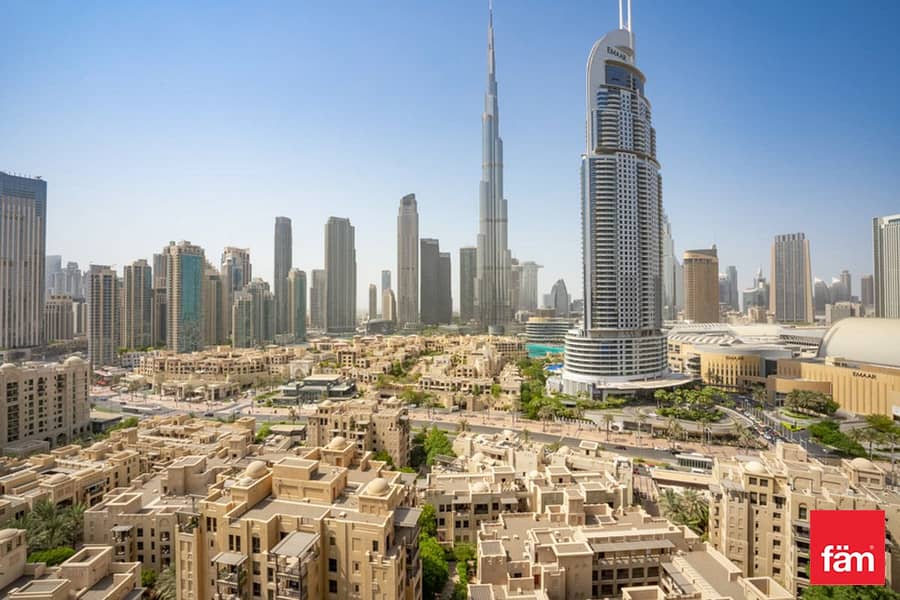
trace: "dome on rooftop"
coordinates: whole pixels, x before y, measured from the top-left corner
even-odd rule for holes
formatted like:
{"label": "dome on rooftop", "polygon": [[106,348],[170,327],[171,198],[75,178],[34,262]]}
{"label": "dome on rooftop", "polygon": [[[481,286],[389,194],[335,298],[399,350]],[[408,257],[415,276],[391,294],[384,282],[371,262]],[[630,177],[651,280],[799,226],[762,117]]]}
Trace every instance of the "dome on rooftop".
{"label": "dome on rooftop", "polygon": [[66,366],[79,366],[85,363],[85,362],[81,357],[77,356],[71,356],[65,360],[63,364]]}
{"label": "dome on rooftop", "polygon": [[336,436],[328,443],[327,448],[335,450],[340,449],[344,447],[346,443],[346,439],[342,436]]}
{"label": "dome on rooftop", "polygon": [[571,452],[571,450],[567,445],[563,445],[558,449],[557,454],[562,455],[569,455]]}
{"label": "dome on rooftop", "polygon": [[253,479],[257,479],[264,476],[267,472],[267,467],[265,461],[258,460],[250,463],[244,472],[244,476]]}
{"label": "dome on rooftop", "polygon": [[896,344],[900,336],[900,319],[868,318],[845,318],[832,325],[822,340],[818,353],[818,358],[841,358],[854,362],[900,368],[900,345]]}
{"label": "dome on rooftop", "polygon": [[748,462],[745,466],[745,470],[749,473],[756,474],[766,474],[766,469],[759,461],[753,460]]}
{"label": "dome on rooftop", "polygon": [[0,372],[2,372],[11,371],[16,369],[15,365],[11,363],[6,363],[1,366],[0,367]]}
{"label": "dome on rooftop", "polygon": [[850,461],[850,464],[854,469],[872,471],[877,470],[874,464],[869,460],[865,458],[861,457],[857,457]]}
{"label": "dome on rooftop", "polygon": [[478,481],[472,485],[472,493],[485,493],[489,491],[488,485],[483,481]]}
{"label": "dome on rooftop", "polygon": [[47,483],[53,485],[59,484],[64,482],[68,480],[68,476],[62,473],[58,473],[53,475],[47,479]]}
{"label": "dome on rooftop", "polygon": [[367,485],[366,490],[366,494],[371,495],[380,496],[386,494],[389,488],[389,483],[384,479],[379,477],[374,479]]}

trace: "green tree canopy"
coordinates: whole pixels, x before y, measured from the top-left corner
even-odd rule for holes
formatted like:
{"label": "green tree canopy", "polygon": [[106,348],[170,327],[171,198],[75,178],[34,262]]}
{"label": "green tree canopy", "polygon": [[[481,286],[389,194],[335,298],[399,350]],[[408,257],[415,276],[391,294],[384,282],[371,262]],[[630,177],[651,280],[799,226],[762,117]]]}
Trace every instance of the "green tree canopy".
{"label": "green tree canopy", "polygon": [[420,534],[435,537],[437,536],[437,530],[436,511],[433,505],[429,504],[425,504],[422,509],[418,522],[420,529]]}
{"label": "green tree canopy", "polygon": [[423,598],[433,598],[435,594],[441,592],[449,578],[449,568],[443,549],[434,537],[427,535],[421,535],[419,542],[419,552],[422,564]]}
{"label": "green tree canopy", "polygon": [[887,587],[867,586],[812,586],[804,589],[801,600],[900,600],[900,594]]}

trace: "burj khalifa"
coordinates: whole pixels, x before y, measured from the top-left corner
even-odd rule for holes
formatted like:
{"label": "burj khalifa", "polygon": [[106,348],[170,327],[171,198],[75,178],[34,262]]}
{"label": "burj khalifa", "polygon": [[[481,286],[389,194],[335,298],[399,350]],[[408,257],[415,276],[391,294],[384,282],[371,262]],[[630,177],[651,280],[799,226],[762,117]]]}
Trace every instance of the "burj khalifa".
{"label": "burj khalifa", "polygon": [[492,8],[489,8],[487,67],[487,83],[482,121],[482,178],[480,184],[480,228],[477,240],[477,258],[475,284],[476,313],[482,326],[500,334],[505,326],[512,318],[510,289],[511,255],[508,245],[507,226],[507,202],[503,195],[503,147],[499,132],[498,92],[495,69],[494,40]]}

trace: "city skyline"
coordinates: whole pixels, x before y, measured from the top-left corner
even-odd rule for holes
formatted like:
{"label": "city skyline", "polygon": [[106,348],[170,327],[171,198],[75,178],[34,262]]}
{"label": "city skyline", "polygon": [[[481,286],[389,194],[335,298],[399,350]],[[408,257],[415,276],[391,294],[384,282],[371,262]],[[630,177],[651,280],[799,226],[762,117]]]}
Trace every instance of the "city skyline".
{"label": "city skyline", "polygon": [[[363,32],[368,43],[390,39],[414,21],[413,40],[436,39],[423,45],[420,59],[399,56],[399,48],[387,47],[369,60],[399,65],[363,80],[385,94],[397,85],[417,83],[416,98],[436,98],[446,124],[436,124],[414,106],[407,126],[398,114],[412,107],[406,99],[391,95],[375,107],[377,116],[364,132],[395,166],[364,167],[357,180],[329,191],[332,169],[310,154],[334,151],[328,134],[345,130],[316,130],[303,143],[281,139],[255,159],[242,146],[257,151],[262,141],[250,130],[259,125],[265,133],[289,116],[291,131],[311,125],[299,113],[320,97],[305,98],[297,109],[254,96],[252,115],[227,102],[216,112],[199,114],[204,101],[235,83],[226,73],[212,68],[199,92],[184,87],[193,72],[208,68],[206,54],[164,75],[162,60],[134,40],[134,30],[157,29],[159,35],[175,34],[150,8],[68,15],[65,8],[49,18],[45,32],[26,42],[38,11],[25,5],[11,9],[24,28],[0,42],[0,67],[23,73],[20,90],[27,96],[55,96],[64,87],[72,106],[2,102],[0,167],[43,177],[48,183],[47,252],[79,263],[110,264],[119,270],[136,259],[149,258],[170,240],[189,239],[215,257],[226,246],[250,247],[256,270],[267,281],[272,281],[271,219],[282,214],[309,225],[310,236],[295,235],[293,265],[308,272],[322,268],[321,226],[334,213],[358,223],[359,281],[373,283],[382,269],[396,265],[390,234],[397,197],[415,192],[419,201],[420,229],[440,239],[449,252],[473,244],[473,224],[477,222],[479,105],[484,90],[484,5],[391,7],[378,11],[361,6],[361,20],[370,15],[379,26]],[[812,275],[828,281],[847,268],[858,279],[872,272],[871,218],[897,212],[888,191],[897,187],[897,176],[880,157],[897,155],[897,136],[863,136],[848,159],[842,140],[859,137],[869,119],[877,119],[879,131],[898,127],[896,114],[857,115],[826,138],[815,131],[824,122],[839,122],[836,98],[817,100],[816,111],[768,101],[772,82],[802,102],[827,79],[823,49],[829,32],[853,32],[865,28],[846,6],[829,6],[826,12],[812,3],[795,3],[794,12],[810,13],[825,36],[806,29],[764,54],[754,53],[757,43],[734,34],[764,24],[774,34],[798,26],[772,19],[775,3],[738,7],[634,4],[643,69],[651,77],[660,154],[665,157],[665,205],[671,221],[676,255],[692,247],[718,246],[722,265],[737,265],[740,290],[749,287],[760,264],[767,278],[769,245],[776,234],[805,230],[812,246]],[[540,273],[541,296],[561,277],[574,298],[581,297],[578,242],[566,233],[578,225],[577,172],[571,167],[582,146],[580,89],[584,53],[615,16],[615,2],[553,7],[548,19],[537,6],[495,6],[495,27],[504,41],[496,51],[503,66],[506,196],[513,198],[509,246],[519,260],[536,260],[546,267]],[[151,75],[174,84],[175,93],[167,108],[131,95],[123,63],[103,55],[106,42],[92,41],[83,49],[52,35],[83,25],[83,17],[122,20],[127,53],[146,62]],[[899,86],[885,24],[896,14],[896,6],[875,7],[858,48],[880,74],[877,84],[863,81],[860,93],[873,99]],[[252,31],[274,27],[274,37],[233,68],[251,69],[288,42],[288,28],[309,27],[288,10],[284,25],[255,16],[245,24]],[[761,117],[737,95],[750,92],[776,125],[789,120],[797,133],[788,141],[740,124]],[[676,84],[681,36],[692,34],[695,65],[716,82],[692,81],[692,89]],[[429,176],[424,139],[443,135],[441,148],[454,168]],[[331,78],[300,54],[290,53],[309,83]],[[76,71],[30,69],[32,57],[50,62],[71,52],[65,64]],[[307,11],[311,24],[326,29],[339,25],[320,7]],[[445,21],[453,24],[452,62],[440,56]],[[453,84],[436,86],[435,75],[414,71],[419,60],[437,63],[440,78]],[[328,36],[310,36],[303,51],[315,53],[333,45]],[[793,61],[787,73],[772,73],[779,51],[788,51]],[[347,49],[327,58],[329,65],[355,69]],[[200,39],[218,47],[229,29],[200,31]],[[843,159],[866,178],[838,176]],[[779,144],[777,153],[753,153],[755,144]],[[366,306],[366,286],[357,289],[357,309]],[[101,91],[110,95],[92,109],[87,102]],[[335,117],[347,114],[339,101],[327,109]],[[137,233],[120,225],[131,219],[142,223]],[[70,61],[91,70],[85,82]],[[279,185],[260,178],[278,170]],[[234,16],[223,11],[212,15],[218,23]],[[163,126],[153,130],[137,125],[136,119]],[[829,67],[839,68],[851,58],[841,55]],[[461,295],[453,277],[454,310]],[[175,126],[197,116],[185,132]],[[548,82],[534,90],[532,76]],[[154,171],[168,174],[163,188]],[[182,41],[170,52],[189,52]],[[263,68],[258,83],[274,75]],[[83,234],[100,227],[104,237]],[[54,126],[71,135],[52,135]],[[178,148],[191,148],[191,161]]]}

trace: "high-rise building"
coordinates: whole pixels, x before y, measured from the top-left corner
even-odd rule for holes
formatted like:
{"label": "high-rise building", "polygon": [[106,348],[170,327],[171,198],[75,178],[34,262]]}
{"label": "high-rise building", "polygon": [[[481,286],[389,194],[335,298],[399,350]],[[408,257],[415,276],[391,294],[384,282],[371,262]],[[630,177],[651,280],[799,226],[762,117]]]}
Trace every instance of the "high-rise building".
{"label": "high-rise building", "polygon": [[330,217],[325,227],[325,269],[327,281],[326,290],[326,331],[331,334],[342,334],[355,332],[356,322],[356,289],[357,268],[355,244],[355,229],[347,218]]}
{"label": "high-rise building", "polygon": [[555,317],[568,317],[570,310],[570,295],[568,294],[566,285],[563,279],[559,279],[554,284],[549,295],[549,300],[547,307],[553,309]]}
{"label": "high-rise building", "polygon": [[327,279],[325,269],[313,269],[311,275],[310,300],[309,304],[310,308],[310,327],[315,330],[324,331],[326,320],[325,308],[326,304],[326,297]]}
{"label": "high-rise building", "polygon": [[249,249],[233,247],[225,247],[221,259],[220,267],[222,286],[222,325],[226,336],[231,333],[231,325],[233,298],[235,292],[242,290],[252,279],[252,268]]}
{"label": "high-rise building", "polygon": [[43,179],[16,176],[0,171],[0,348],[11,349],[36,346],[42,343],[42,331],[45,294],[45,272],[47,185]]}
{"label": "high-rise building", "polygon": [[876,317],[893,318],[900,318],[900,214],[873,218],[874,276],[874,299],[875,313]]}
{"label": "high-rise building", "polygon": [[[206,261],[204,273],[202,294],[203,300],[203,344],[210,345],[223,343],[226,337],[225,328],[226,319],[224,318],[225,306],[225,293],[221,273],[211,264]],[[230,323],[230,318],[226,320]]]}
{"label": "high-rise building", "polygon": [[[80,270],[77,262],[68,261],[65,267],[47,275],[46,280],[48,285],[47,290],[47,296],[54,295],[67,295],[74,299],[84,299],[84,275]],[[52,258],[56,257],[48,257],[48,261]]]}
{"label": "high-rise building", "polygon": [[687,250],[683,255],[685,298],[684,316],[686,320],[696,323],[715,323],[720,321],[719,304],[719,284],[717,251],[714,245],[711,249]]}
{"label": "high-rise building", "polygon": [[378,293],[376,284],[369,284],[368,289],[368,320],[372,320],[376,319],[378,315],[377,308],[377,295]]}
{"label": "high-rise building", "polygon": [[398,246],[397,255],[398,264],[397,271],[397,285],[398,323],[402,325],[419,323],[419,219],[415,194],[408,194],[401,199],[398,212],[397,225]]}
{"label": "high-rise building", "polygon": [[396,322],[397,318],[397,310],[396,299],[393,290],[387,288],[382,295],[382,311],[383,309],[382,319],[386,321]]}
{"label": "high-rise building", "polygon": [[52,295],[47,299],[44,309],[44,332],[45,340],[49,342],[70,340],[74,338],[74,311],[73,300],[70,296],[64,295]]}
{"label": "high-rise building", "polygon": [[[166,340],[167,330],[167,291],[164,285],[161,287],[154,287],[152,291],[152,320],[151,324],[152,344],[153,348],[162,348],[167,346]],[[154,274],[154,282],[158,281]]]}
{"label": "high-rise building", "polygon": [[521,264],[521,277],[519,307],[520,310],[531,312],[535,312],[538,307],[538,280],[539,270],[544,267],[532,261],[526,261]]}
{"label": "high-rise building", "polygon": [[461,247],[459,254],[459,267],[460,279],[459,283],[460,303],[460,319],[461,323],[466,323],[476,318],[475,305],[475,281],[477,266],[477,249],[474,247]]}
{"label": "high-rise building", "polygon": [[274,246],[274,263],[273,288],[275,300],[276,320],[276,333],[286,333],[288,328],[287,276],[292,267],[292,226],[290,217],[276,217],[275,223]]}
{"label": "high-rise building", "polygon": [[566,336],[563,387],[572,391],[592,392],[599,387],[663,376],[667,371],[666,338],[662,330],[662,214],[661,180],[656,155],[656,135],[652,126],[650,104],[644,93],[645,77],[635,65],[634,36],[630,30],[630,13],[627,25],[607,34],[594,45],[589,56],[586,75],[586,149],[581,168],[584,295],[583,328]]}
{"label": "high-rise building", "polygon": [[776,236],[772,248],[772,273],[770,309],[774,314],[777,323],[810,323],[814,321],[809,241],[802,232]]}
{"label": "high-rise building", "polygon": [[108,266],[100,265],[91,265],[88,274],[88,318],[87,322],[88,344],[88,357],[94,367],[115,364],[119,345],[120,326],[119,322],[120,316],[119,281],[115,271]]}
{"label": "high-rise building", "polygon": [[206,263],[203,249],[186,241],[182,241],[177,244],[171,241],[164,251],[167,257],[166,275],[166,307],[167,311],[166,326],[166,339],[168,348],[176,352],[190,352],[198,350],[204,345],[203,296]]}
{"label": "high-rise building", "polygon": [[153,255],[152,276],[153,274],[153,287],[158,289],[166,287],[167,261],[167,256],[164,249],[163,253]]}
{"label": "high-rise building", "polygon": [[236,293],[233,308],[233,347],[251,347],[264,345],[273,341],[275,337],[275,299],[267,283],[258,277],[248,283],[241,292]]}
{"label": "high-rise building", "polygon": [[853,296],[852,283],[852,278],[850,272],[847,270],[842,270],[839,276],[843,296],[841,297],[840,301],[851,301]]}
{"label": "high-rise building", "polygon": [[382,292],[386,290],[391,289],[391,270],[381,270],[381,284]]}
{"label": "high-rise building", "polygon": [[508,225],[507,202],[503,195],[503,147],[499,132],[499,118],[498,87],[496,77],[492,9],[489,13],[487,54],[487,81],[482,118],[482,176],[480,184],[479,213],[479,232],[477,238],[477,265],[475,291],[476,309],[482,326],[500,331],[512,319],[510,285],[512,256],[508,247],[507,230]]}
{"label": "high-rise building", "polygon": [[140,259],[123,268],[123,287],[121,291],[122,309],[122,338],[119,344],[125,348],[132,350],[144,349],[153,345],[152,332],[152,311],[153,307],[152,286],[152,268],[146,260]]}
{"label": "high-rise building", "polygon": [[663,246],[662,288],[663,300],[663,318],[669,320],[677,320],[679,311],[684,306],[681,294],[683,290],[683,281],[680,287],[677,279],[683,276],[681,264],[675,255],[674,244],[671,225],[667,216],[664,212],[662,216]]}
{"label": "high-rise building", "polygon": [[88,309],[88,305],[85,299],[73,300],[74,326],[74,332],[75,336],[87,336]]}
{"label": "high-rise building", "polygon": [[763,277],[761,268],[759,268],[754,279],[752,287],[744,290],[743,295],[743,308],[749,313],[749,309],[754,306],[764,314],[768,310],[770,293],[768,281]]}
{"label": "high-rise building", "polygon": [[816,278],[813,284],[813,297],[814,315],[824,315],[826,310],[826,306],[832,303],[831,294],[831,290],[828,284],[820,279]]}
{"label": "high-rise building", "polygon": [[731,310],[739,312],[740,310],[740,299],[738,291],[738,276],[736,267],[732,265],[728,265],[726,272],[726,279],[728,286],[728,296],[727,305]]}
{"label": "high-rise building", "polygon": [[45,258],[45,297],[55,294],[57,295],[65,293],[57,288],[56,284],[62,273],[62,256],[58,255],[47,255]]}
{"label": "high-rise building", "polygon": [[295,342],[305,341],[306,337],[307,303],[307,286],[306,273],[298,269],[292,269],[288,275],[289,308],[290,324],[290,332]]}
{"label": "high-rise building", "polygon": [[422,238],[420,242],[420,256],[421,276],[420,285],[421,293],[420,314],[421,322],[428,325],[447,324],[452,321],[452,309],[448,312],[447,308],[451,305],[450,288],[450,259],[449,254],[440,252],[438,239]]}
{"label": "high-rise building", "polygon": [[867,308],[874,307],[874,279],[873,275],[863,275],[860,280],[860,298],[861,304]]}

